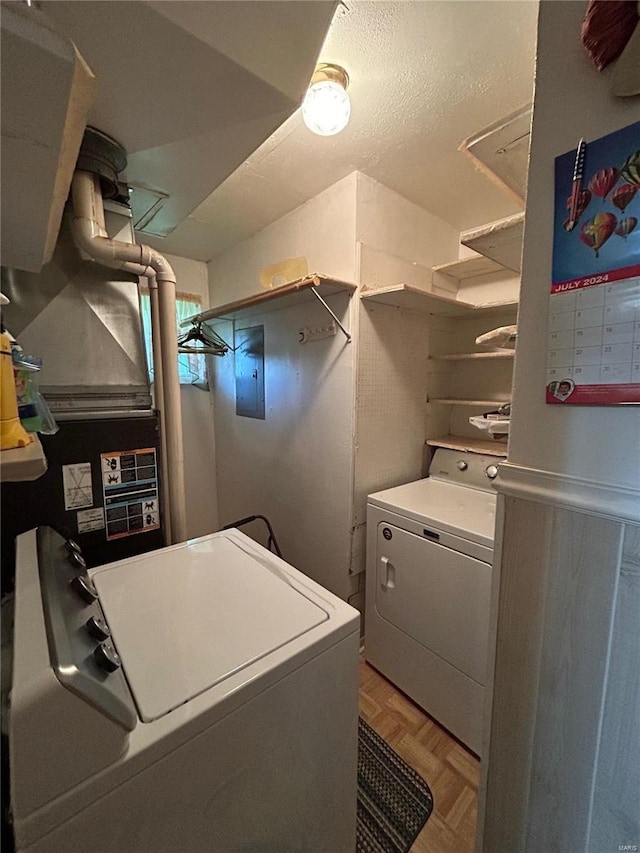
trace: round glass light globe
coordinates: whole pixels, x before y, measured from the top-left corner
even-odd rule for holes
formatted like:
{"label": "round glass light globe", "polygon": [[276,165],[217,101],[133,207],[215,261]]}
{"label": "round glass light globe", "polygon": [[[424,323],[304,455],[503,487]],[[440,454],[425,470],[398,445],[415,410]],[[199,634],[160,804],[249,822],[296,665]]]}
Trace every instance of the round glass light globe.
{"label": "round glass light globe", "polygon": [[343,87],[337,82],[326,80],[314,84],[309,88],[302,105],[302,113],[305,124],[313,132],[322,136],[328,136],[336,134],[345,128],[349,120],[351,110],[349,96]]}

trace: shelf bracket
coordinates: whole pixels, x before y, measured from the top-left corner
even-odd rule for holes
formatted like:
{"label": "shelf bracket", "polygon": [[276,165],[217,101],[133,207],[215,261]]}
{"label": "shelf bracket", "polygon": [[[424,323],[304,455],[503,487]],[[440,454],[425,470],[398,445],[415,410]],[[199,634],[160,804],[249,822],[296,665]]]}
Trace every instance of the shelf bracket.
{"label": "shelf bracket", "polygon": [[323,306],[337,324],[347,339],[347,343],[351,343],[351,336],[333,311],[321,295],[320,295],[315,286],[311,286],[310,290]]}

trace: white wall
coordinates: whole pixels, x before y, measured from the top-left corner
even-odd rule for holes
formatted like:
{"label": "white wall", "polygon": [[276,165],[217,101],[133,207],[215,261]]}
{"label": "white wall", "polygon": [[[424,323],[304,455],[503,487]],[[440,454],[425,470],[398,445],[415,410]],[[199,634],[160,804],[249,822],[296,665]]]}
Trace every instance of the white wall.
{"label": "white wall", "polygon": [[640,119],[639,98],[618,99],[610,94],[611,75],[609,70],[599,74],[588,61],[578,36],[584,11],[582,3],[542,3],[534,120],[532,136],[523,262],[523,271],[515,377],[514,409],[511,427],[509,457],[513,463],[611,484],[637,486],[640,481],[640,416],[636,407],[555,406],[545,404],[545,383],[548,307],[551,271],[555,157],[576,148],[579,139],[594,140]]}
{"label": "white wall", "polygon": [[556,849],[593,853],[637,843],[640,781],[637,756],[640,741],[637,648],[637,618],[640,587],[638,525],[626,523],[637,506],[630,493],[640,485],[640,416],[636,407],[550,406],[545,401],[548,302],[552,267],[555,157],[576,148],[579,139],[594,140],[640,119],[640,99],[617,99],[610,93],[611,69],[598,73],[588,60],[580,41],[584,4],[546,1],[540,4],[536,81],[525,231],[514,401],[508,462],[497,482],[504,513],[499,517],[494,582],[497,619],[493,682],[489,760],[484,766],[479,805],[479,847],[486,853],[511,849],[531,853]]}
{"label": "white wall", "polygon": [[[205,391],[186,385],[181,385],[181,394],[187,504],[187,528],[189,539],[218,530],[218,517],[215,478],[216,465],[213,414],[213,397]],[[168,254],[167,258],[173,267],[177,277],[177,291],[196,294],[202,298],[203,309],[209,306],[208,277],[206,263]]]}
{"label": "white wall", "polygon": [[[214,394],[220,520],[224,525],[242,516],[263,513],[271,518],[288,560],[345,598],[356,589],[358,580],[348,577],[364,570],[364,532],[367,493],[424,476],[426,400],[431,321],[423,314],[380,305],[363,306],[354,295],[349,313],[345,299],[334,297],[353,335],[353,342],[346,346],[342,337],[300,346],[295,335],[298,328],[324,318],[318,306],[305,302],[294,309],[254,310],[243,314],[236,326],[265,324],[266,421],[235,416],[233,358],[219,360]],[[460,236],[455,228],[361,173],[353,173],[302,206],[208,264],[211,304],[224,304],[261,291],[258,274],[263,267],[297,255],[307,256],[310,269],[373,288],[404,282],[431,290],[431,266],[457,259]],[[446,326],[452,339],[447,349],[455,350],[454,329]],[[221,334],[232,336],[232,326],[223,323]]]}
{"label": "white wall", "polygon": [[[451,225],[364,174],[357,172],[357,185],[356,240],[374,249],[422,266],[428,270],[429,284],[425,289],[430,288],[430,267],[457,259],[459,248],[459,234]],[[385,282],[393,285],[405,279],[396,279]],[[365,279],[362,284],[370,286]]]}
{"label": "white wall", "polygon": [[[428,315],[384,305],[362,303],[359,310],[357,376],[356,434],[354,472],[352,572],[364,571],[366,506],[367,495],[378,490],[424,477],[426,409],[431,324]],[[358,284],[370,289],[403,283],[426,290],[431,290],[431,266],[456,259],[458,249],[458,233],[453,227],[362,173],[357,174],[356,236],[359,252]]]}
{"label": "white wall", "polygon": [[[271,517],[288,559],[342,596],[355,591],[359,580],[348,576],[364,569],[364,528],[367,493],[423,475],[425,402],[428,350],[428,320],[425,316],[382,306],[363,308],[354,296],[348,323],[354,339],[346,348],[341,338],[299,347],[293,333],[311,317],[323,317],[312,304],[252,317],[250,323],[265,323],[267,416],[265,422],[235,417],[232,359],[219,364],[215,397],[221,522],[226,523],[239,516],[263,512]],[[431,266],[457,257],[458,231],[365,175],[353,173],[247,241],[209,262],[211,304],[222,304],[259,291],[259,270],[286,257],[307,256],[310,269],[372,287],[407,281],[429,290],[431,283]]]}
{"label": "white wall", "polygon": [[[354,344],[347,344],[342,332],[331,338],[300,345],[297,334],[300,327],[326,324],[329,318],[320,305],[310,295],[285,309],[272,302],[270,310],[258,309],[244,313],[236,322],[236,328],[264,325],[266,417],[263,421],[235,415],[235,361],[231,355],[217,360],[214,399],[220,521],[224,525],[247,515],[264,514],[270,519],[286,560],[346,600],[358,586],[349,579],[350,511],[352,480]],[[291,257],[306,256],[310,270],[348,281],[355,280],[355,197],[356,177],[353,173],[249,239],[212,260],[208,265],[211,304],[223,304],[262,291],[258,274],[263,267]],[[347,328],[352,328],[355,298],[340,294],[326,299]],[[233,323],[222,323],[215,327],[225,339],[233,339]],[[264,542],[259,525],[252,525],[245,532]]]}
{"label": "white wall", "polygon": [[375,303],[360,306],[358,353],[353,523],[355,539],[352,571],[364,571],[364,543],[367,495],[385,488],[418,479],[423,475],[425,432],[426,393],[429,359],[429,329],[428,316]]}
{"label": "white wall", "polygon": [[309,272],[316,272],[346,281],[355,281],[355,195],[356,173],[352,173],[250,238],[211,260],[208,265],[210,283],[211,305],[221,305],[262,291],[258,275],[263,268],[292,257],[307,257]]}
{"label": "white wall", "polygon": [[[263,325],[265,341],[265,420],[235,415],[235,358],[224,356],[217,364],[214,398],[220,522],[224,524],[258,513],[269,517],[286,560],[346,600],[355,589],[348,576],[349,561],[353,426],[352,346],[339,331],[335,337],[299,344],[297,331],[304,326],[325,324],[327,315],[316,301],[309,298],[292,306],[250,315],[237,322],[237,328]],[[344,324],[349,327],[349,296],[340,293],[326,299]],[[227,340],[233,339],[233,323],[224,321],[214,327]],[[244,531],[264,543],[261,527],[256,523]]]}

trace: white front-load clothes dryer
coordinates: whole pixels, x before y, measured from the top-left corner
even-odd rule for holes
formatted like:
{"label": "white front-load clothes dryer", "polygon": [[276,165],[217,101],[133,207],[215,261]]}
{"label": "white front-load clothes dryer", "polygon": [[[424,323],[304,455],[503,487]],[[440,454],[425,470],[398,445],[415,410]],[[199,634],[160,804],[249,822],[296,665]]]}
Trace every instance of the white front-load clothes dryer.
{"label": "white front-load clothes dryer", "polygon": [[481,751],[483,711],[489,636],[489,620],[496,498],[490,486],[499,458],[438,448],[431,463],[428,478],[372,494],[368,497],[366,589],[365,658],[478,755]]}
{"label": "white front-load clothes dryer", "polygon": [[18,537],[17,552],[13,676],[9,707],[10,791],[17,850],[32,853],[208,853],[240,851],[354,851],[357,781],[357,714],[359,613],[235,529],[226,531],[86,571],[76,545],[46,527]]}

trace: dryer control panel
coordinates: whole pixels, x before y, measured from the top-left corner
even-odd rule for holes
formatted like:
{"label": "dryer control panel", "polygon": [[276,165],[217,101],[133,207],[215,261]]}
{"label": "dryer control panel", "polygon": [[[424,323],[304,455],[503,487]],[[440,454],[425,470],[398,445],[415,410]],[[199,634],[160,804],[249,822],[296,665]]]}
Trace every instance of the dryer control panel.
{"label": "dryer control panel", "polygon": [[500,462],[504,461],[505,457],[484,455],[471,452],[454,450],[439,447],[435,452],[429,467],[429,476],[436,479],[478,489],[492,491],[491,484],[498,474],[498,466]]}

